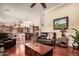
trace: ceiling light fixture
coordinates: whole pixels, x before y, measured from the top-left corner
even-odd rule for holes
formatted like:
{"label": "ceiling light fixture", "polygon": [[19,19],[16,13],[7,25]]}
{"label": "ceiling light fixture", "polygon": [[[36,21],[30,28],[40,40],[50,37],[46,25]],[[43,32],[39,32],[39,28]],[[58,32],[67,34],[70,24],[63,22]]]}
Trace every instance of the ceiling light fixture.
{"label": "ceiling light fixture", "polygon": [[11,10],[9,9],[4,9],[4,10],[9,12]]}

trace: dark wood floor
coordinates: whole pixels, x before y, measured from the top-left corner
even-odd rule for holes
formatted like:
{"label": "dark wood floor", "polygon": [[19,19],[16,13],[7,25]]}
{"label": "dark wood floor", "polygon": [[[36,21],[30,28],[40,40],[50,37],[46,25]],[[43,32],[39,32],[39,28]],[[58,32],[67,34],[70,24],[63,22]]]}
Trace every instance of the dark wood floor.
{"label": "dark wood floor", "polygon": [[[17,39],[16,46],[6,50],[5,51],[6,54],[4,55],[9,56],[25,56],[25,47],[23,43],[20,43]],[[78,50],[74,50],[71,48],[64,48],[56,46],[55,45],[53,55],[56,56],[79,56],[79,51]]]}

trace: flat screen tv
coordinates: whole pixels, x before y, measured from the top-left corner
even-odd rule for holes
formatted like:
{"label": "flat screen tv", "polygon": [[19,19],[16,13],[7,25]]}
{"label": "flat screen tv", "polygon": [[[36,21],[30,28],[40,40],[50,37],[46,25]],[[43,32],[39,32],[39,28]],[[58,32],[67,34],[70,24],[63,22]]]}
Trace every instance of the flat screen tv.
{"label": "flat screen tv", "polygon": [[65,28],[63,29],[68,29],[68,17],[61,17],[63,18],[54,19],[53,23],[54,27],[54,29],[60,29]]}

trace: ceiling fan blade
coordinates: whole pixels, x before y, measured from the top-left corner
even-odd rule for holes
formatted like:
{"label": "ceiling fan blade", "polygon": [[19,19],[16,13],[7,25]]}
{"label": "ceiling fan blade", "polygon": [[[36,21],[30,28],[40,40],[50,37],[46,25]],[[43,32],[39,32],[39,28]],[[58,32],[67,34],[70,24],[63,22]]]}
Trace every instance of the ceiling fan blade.
{"label": "ceiling fan blade", "polygon": [[43,8],[47,8],[45,3],[41,3],[41,4]]}
{"label": "ceiling fan blade", "polygon": [[31,7],[35,7],[33,6],[37,3],[34,3],[29,7],[33,8]]}

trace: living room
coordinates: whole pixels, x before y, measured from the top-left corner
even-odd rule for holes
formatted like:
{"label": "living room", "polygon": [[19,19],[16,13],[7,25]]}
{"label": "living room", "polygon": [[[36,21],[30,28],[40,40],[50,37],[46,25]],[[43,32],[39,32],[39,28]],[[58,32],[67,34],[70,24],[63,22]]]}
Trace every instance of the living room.
{"label": "living room", "polygon": [[[79,17],[79,4],[77,3],[3,3],[1,4],[0,5],[0,39],[1,37],[0,42],[0,51],[2,56],[40,56],[38,55],[43,56],[79,56],[79,50],[78,52],[79,46],[79,20],[78,21]],[[73,39],[72,35],[74,35],[74,37],[77,37]],[[76,41],[74,40],[78,40],[78,41]]]}

